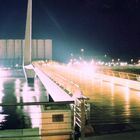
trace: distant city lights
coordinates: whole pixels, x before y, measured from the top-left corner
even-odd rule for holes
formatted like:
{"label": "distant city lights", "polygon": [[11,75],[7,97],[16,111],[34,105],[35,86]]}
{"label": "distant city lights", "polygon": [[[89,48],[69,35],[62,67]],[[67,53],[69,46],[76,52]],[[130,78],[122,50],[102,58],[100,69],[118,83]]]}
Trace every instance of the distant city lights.
{"label": "distant city lights", "polygon": [[70,60],[68,64],[69,65],[78,65],[82,63],[89,63],[89,62],[93,64],[93,62],[95,67],[95,65],[98,66],[106,66],[110,67],[117,66],[121,66],[123,67],[125,66],[138,65],[139,67],[140,63],[140,59],[138,60],[137,58],[137,60],[133,58],[130,59],[126,61],[119,57],[117,58],[112,58],[108,55],[110,54],[106,54],[97,56],[88,56],[87,57],[86,52],[82,47],[80,50],[80,55],[78,55],[71,53],[70,54],[71,58],[70,56]]}

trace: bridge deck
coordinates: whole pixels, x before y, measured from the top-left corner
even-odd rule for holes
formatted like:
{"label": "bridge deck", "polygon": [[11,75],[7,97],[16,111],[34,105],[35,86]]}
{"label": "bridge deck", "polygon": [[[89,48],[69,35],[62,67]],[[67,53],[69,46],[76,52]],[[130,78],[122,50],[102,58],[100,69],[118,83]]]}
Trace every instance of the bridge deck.
{"label": "bridge deck", "polygon": [[35,72],[43,84],[44,86],[47,90],[50,95],[55,102],[60,102],[65,101],[72,102],[73,100],[71,96],[69,95],[61,88],[47,76],[47,74],[43,72],[39,69],[36,67],[34,67]]}

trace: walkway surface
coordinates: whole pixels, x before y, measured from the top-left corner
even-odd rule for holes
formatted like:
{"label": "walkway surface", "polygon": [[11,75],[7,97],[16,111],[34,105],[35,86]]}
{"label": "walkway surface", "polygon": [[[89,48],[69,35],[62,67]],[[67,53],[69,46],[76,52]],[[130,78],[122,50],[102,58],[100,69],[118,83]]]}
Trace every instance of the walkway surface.
{"label": "walkway surface", "polygon": [[55,102],[59,102],[66,101],[72,102],[74,101],[70,95],[69,95],[61,88],[47,76],[47,75],[37,68],[34,68],[35,71],[41,81],[52,98]]}
{"label": "walkway surface", "polygon": [[84,138],[84,140],[140,140],[140,131],[137,131],[133,132],[128,132],[116,134],[112,134],[99,136],[96,136]]}

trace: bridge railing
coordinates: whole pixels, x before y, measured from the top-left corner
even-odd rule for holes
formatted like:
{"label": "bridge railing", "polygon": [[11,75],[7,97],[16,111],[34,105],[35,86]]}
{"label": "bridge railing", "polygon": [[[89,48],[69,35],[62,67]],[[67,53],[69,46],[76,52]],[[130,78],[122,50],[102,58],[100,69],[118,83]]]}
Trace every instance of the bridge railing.
{"label": "bridge railing", "polygon": [[97,73],[99,73],[111,76],[116,77],[117,77],[130,80],[136,81],[140,81],[140,75],[138,74],[129,73],[116,71],[108,70],[98,70]]}
{"label": "bridge railing", "polygon": [[[0,106],[3,110],[3,112],[0,112],[0,118],[1,116],[0,123],[0,140],[40,140],[49,139],[48,136],[54,137],[68,135],[73,135],[73,129],[71,126],[72,122],[72,118],[70,113],[71,111],[69,106],[68,105],[72,103],[66,101],[62,102],[48,102],[44,101],[46,102],[30,102],[4,103],[0,103]],[[59,118],[55,118],[60,114],[62,114],[62,121],[60,117]],[[50,126],[52,127],[48,127],[48,125]],[[58,126],[60,126],[59,130]]]}
{"label": "bridge railing", "polygon": [[[75,92],[80,91],[80,87],[72,81],[65,78],[61,75],[59,73],[55,73],[57,72],[53,70],[57,68],[54,67],[54,69],[52,64],[51,67],[47,66],[48,65],[44,62],[41,63],[34,63],[34,66],[38,67],[38,68],[47,73],[48,76],[61,87],[65,90],[68,90],[66,91],[70,94],[77,93]],[[51,63],[55,63],[56,66],[58,64],[54,62],[53,62]]]}

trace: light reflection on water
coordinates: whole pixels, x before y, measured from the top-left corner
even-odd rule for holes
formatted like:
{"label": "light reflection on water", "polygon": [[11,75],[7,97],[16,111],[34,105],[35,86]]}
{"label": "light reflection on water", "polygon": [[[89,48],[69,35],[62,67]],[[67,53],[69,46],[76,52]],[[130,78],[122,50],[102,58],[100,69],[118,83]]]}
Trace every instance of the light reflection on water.
{"label": "light reflection on water", "polygon": [[[93,84],[93,82],[88,86],[88,90],[83,88],[85,95],[89,97],[91,101],[92,105],[96,106],[100,110],[102,107],[103,109],[100,113],[102,117],[102,121],[104,120],[108,120],[111,122],[112,120],[110,119],[118,120],[128,122],[132,122],[136,120],[139,120],[140,122],[140,91],[136,91],[127,87],[122,86],[100,80],[95,79]],[[94,114],[96,114],[96,111],[97,111],[98,115],[97,116],[99,115],[98,110],[94,111]],[[108,115],[110,116],[107,116]]]}
{"label": "light reflection on water", "polygon": [[115,123],[120,122],[118,123],[125,122],[133,122],[140,121],[140,91],[136,91],[127,87],[127,86],[132,83],[126,82],[126,87],[120,85],[114,84],[114,78],[110,78],[111,82],[103,81],[102,79],[102,75],[98,75],[98,74],[95,76],[89,73],[81,73],[80,67],[79,69],[75,66],[70,67],[66,68],[64,66],[60,66],[56,68],[50,67],[47,68],[50,73],[52,69],[54,74],[55,73],[59,74],[65,78],[70,80],[74,83],[78,85],[79,85],[80,89],[84,95],[90,98],[91,108],[90,113],[94,115],[90,117],[94,120],[94,124],[97,122],[102,123],[106,122]]}
{"label": "light reflection on water", "polygon": [[130,109],[130,91],[128,87],[125,87],[124,91],[125,89],[124,94],[125,98],[124,96],[125,102],[125,111],[127,116],[130,116],[130,112],[131,114]]}
{"label": "light reflection on water", "polygon": [[[2,101],[2,99],[4,95],[3,90],[4,89],[3,86],[3,81],[4,80],[0,79],[0,104]],[[4,119],[4,115],[2,115],[0,114],[0,122]],[[2,106],[0,106],[0,113],[2,112]]]}
{"label": "light reflection on water", "polygon": [[[98,108],[94,112],[94,114],[97,119],[99,118],[102,119],[98,121],[102,121],[107,120],[111,121],[115,121],[119,119],[123,119],[124,121],[129,122],[134,121],[138,119],[140,120],[140,91],[136,91],[128,88],[128,87],[119,86],[112,83],[106,82],[99,79],[87,79],[85,78],[83,82],[82,82],[81,78],[79,84],[84,94],[89,97],[92,104]],[[45,90],[39,80],[35,80],[35,84],[31,86],[27,85],[27,84],[24,78],[12,78],[4,79],[6,78],[1,78],[0,83],[0,101],[2,104],[2,100],[6,92],[14,92],[15,97],[16,95],[17,102],[35,102],[40,100],[41,96],[41,94],[45,92]],[[40,107],[38,106],[26,106],[22,109],[30,116],[31,119],[32,127],[39,127],[40,121]],[[71,75],[71,80],[75,82],[76,83],[78,83],[77,79],[78,79],[76,76],[72,77]],[[0,115],[0,121],[2,121],[4,117],[4,115]],[[2,107],[0,107],[0,111],[2,111]]]}
{"label": "light reflection on water", "polygon": [[[45,92],[45,90],[44,88],[38,79],[35,80],[34,85],[30,85],[30,87],[26,82],[24,78],[1,78],[0,81],[0,103],[2,103],[3,99],[3,97],[6,97],[7,93],[13,94],[16,98],[16,102],[36,102],[40,100],[40,98],[41,92]],[[40,123],[40,106],[38,105],[33,105],[31,106],[24,106],[23,108],[23,112],[29,116],[31,120],[32,127],[39,127]],[[0,107],[0,122],[2,122],[4,120],[5,116],[4,114],[1,114],[3,110],[1,106]],[[22,111],[22,109],[21,107],[17,107],[17,109]]]}

